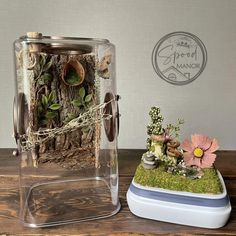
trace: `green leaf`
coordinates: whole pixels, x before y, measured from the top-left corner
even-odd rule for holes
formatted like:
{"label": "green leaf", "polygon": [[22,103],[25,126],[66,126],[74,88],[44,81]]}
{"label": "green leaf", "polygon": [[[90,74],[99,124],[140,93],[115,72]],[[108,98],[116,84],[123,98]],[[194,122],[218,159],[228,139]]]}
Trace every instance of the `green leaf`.
{"label": "green leaf", "polygon": [[52,110],[57,110],[61,108],[61,105],[59,104],[52,104],[52,105],[48,107]]}
{"label": "green leaf", "polygon": [[44,81],[44,83],[46,83],[52,80],[53,78],[51,74],[49,73],[44,73],[40,78],[40,80]]}
{"label": "green leaf", "polygon": [[45,117],[50,120],[56,117],[57,115],[57,113],[56,113],[52,111],[53,112],[49,111],[45,114]]}
{"label": "green leaf", "polygon": [[92,94],[90,94],[85,97],[85,102],[88,103],[92,100]]}
{"label": "green leaf", "polygon": [[48,97],[48,101],[49,103],[54,101],[56,98],[56,93],[54,89],[53,91],[51,91]]}
{"label": "green leaf", "polygon": [[79,94],[82,99],[84,98],[85,94],[85,88],[83,87],[82,86],[79,90]]}
{"label": "green leaf", "polygon": [[74,106],[80,107],[82,104],[80,100],[78,99],[74,100],[71,102]]}
{"label": "green leaf", "polygon": [[44,66],[43,71],[45,71],[49,70],[52,65],[53,61],[52,57],[49,62]]}
{"label": "green leaf", "polygon": [[42,105],[45,107],[47,107],[48,103],[48,99],[47,96],[43,95],[42,96]]}

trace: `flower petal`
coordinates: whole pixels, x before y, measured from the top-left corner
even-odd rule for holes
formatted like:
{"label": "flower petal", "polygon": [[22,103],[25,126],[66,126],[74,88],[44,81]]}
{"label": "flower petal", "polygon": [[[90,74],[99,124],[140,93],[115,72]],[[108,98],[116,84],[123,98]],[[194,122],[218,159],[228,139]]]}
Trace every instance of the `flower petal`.
{"label": "flower petal", "polygon": [[183,141],[181,145],[181,146],[183,149],[184,150],[190,152],[191,152],[195,149],[194,148],[191,142],[189,142],[191,141],[187,139]]}
{"label": "flower petal", "polygon": [[206,153],[210,153],[214,152],[218,149],[219,149],[218,141],[215,139],[213,139],[210,147],[206,152]]}
{"label": "flower petal", "polygon": [[200,158],[196,158],[190,153],[184,153],[184,159],[186,166],[191,166],[193,165],[198,166],[200,167],[201,165]]}
{"label": "flower petal", "polygon": [[194,147],[198,147],[201,139],[201,135],[197,134],[193,134],[192,136],[191,134],[191,139]]}
{"label": "flower petal", "polygon": [[204,150],[210,149],[209,148],[211,145],[211,139],[204,135],[200,134],[193,134],[191,137],[194,147],[198,147]]}
{"label": "flower petal", "polygon": [[191,161],[192,158],[193,160],[194,156],[191,152],[185,152],[183,155],[185,163],[186,163],[187,166],[188,164],[188,162]]}
{"label": "flower petal", "polygon": [[206,152],[202,159],[201,167],[204,168],[208,168],[212,166],[216,158],[216,154],[208,153],[207,155]]}
{"label": "flower petal", "polygon": [[205,136],[202,136],[201,144],[200,145],[202,146],[200,146],[204,151],[208,149],[209,149],[210,145],[211,147],[212,141],[209,137]]}
{"label": "flower petal", "polygon": [[193,158],[191,161],[192,164],[190,165],[194,165],[200,167],[201,167],[201,158]]}

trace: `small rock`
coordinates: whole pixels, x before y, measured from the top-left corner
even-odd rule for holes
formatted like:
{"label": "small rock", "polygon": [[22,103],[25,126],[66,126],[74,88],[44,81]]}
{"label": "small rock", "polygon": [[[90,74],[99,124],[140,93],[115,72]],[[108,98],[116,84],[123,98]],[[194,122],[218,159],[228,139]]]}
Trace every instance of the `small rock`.
{"label": "small rock", "polygon": [[144,157],[145,160],[150,161],[154,161],[155,160],[155,156],[153,154],[152,156],[148,156]]}
{"label": "small rock", "polygon": [[146,164],[151,165],[155,165],[155,161],[149,161],[145,158],[144,157],[143,162]]}
{"label": "small rock", "polygon": [[142,161],[142,165],[145,169],[149,169],[149,170],[157,168],[156,167],[156,165],[150,165],[143,162]]}

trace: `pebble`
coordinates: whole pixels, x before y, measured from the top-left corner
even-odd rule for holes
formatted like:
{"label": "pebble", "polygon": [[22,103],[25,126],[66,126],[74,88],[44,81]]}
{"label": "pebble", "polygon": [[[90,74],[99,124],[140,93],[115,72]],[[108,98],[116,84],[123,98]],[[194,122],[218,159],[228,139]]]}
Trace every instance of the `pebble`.
{"label": "pebble", "polygon": [[142,164],[145,169],[149,169],[149,170],[154,169],[158,166],[157,165],[155,158],[156,158],[155,155],[154,155],[151,153],[145,153],[142,157]]}
{"label": "pebble", "polygon": [[148,156],[144,157],[145,160],[150,161],[154,161],[155,160],[155,156],[153,154],[152,156]]}
{"label": "pebble", "polygon": [[143,161],[145,164],[154,165],[155,165],[155,161],[149,161],[145,158],[144,157]]}
{"label": "pebble", "polygon": [[156,167],[156,165],[153,165],[145,164],[143,161],[142,164],[145,169],[149,169],[149,170],[157,168]]}

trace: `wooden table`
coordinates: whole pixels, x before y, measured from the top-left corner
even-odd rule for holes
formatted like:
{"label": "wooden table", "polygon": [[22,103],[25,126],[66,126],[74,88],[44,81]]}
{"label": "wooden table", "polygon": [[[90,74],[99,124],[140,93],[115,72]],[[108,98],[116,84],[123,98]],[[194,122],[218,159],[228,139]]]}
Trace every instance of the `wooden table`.
{"label": "wooden table", "polygon": [[80,235],[146,235],[236,235],[236,167],[236,151],[220,151],[217,158],[216,167],[222,172],[231,201],[232,211],[230,219],[228,223],[225,227],[219,229],[211,230],[200,228],[178,225],[139,218],[133,215],[129,210],[126,200],[126,193],[140,159],[143,150],[119,150],[119,161],[120,185],[119,194],[122,207],[120,212],[116,215],[112,217],[104,219],[55,227],[40,229],[32,229],[23,227],[18,221],[19,196],[18,189],[18,157],[12,157],[12,149],[0,149],[0,235]]}

